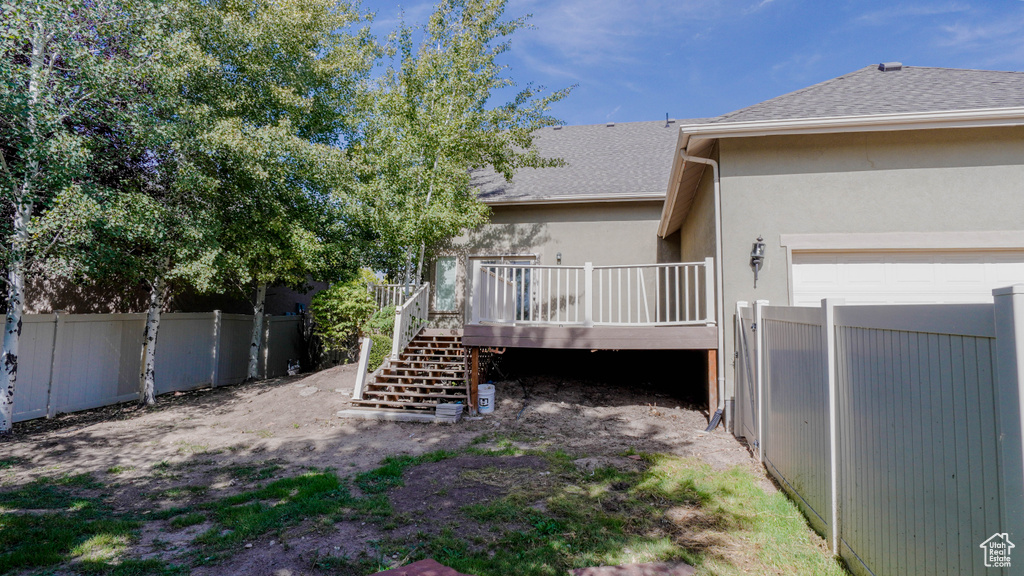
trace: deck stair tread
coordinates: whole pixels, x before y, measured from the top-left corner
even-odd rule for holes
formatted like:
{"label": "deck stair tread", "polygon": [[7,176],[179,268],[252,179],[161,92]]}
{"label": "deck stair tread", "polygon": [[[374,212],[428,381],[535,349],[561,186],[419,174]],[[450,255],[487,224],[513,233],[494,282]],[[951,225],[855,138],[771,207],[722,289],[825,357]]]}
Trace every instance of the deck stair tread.
{"label": "deck stair tread", "polygon": [[466,349],[463,345],[461,332],[453,334],[448,331],[441,333],[427,329],[420,332],[396,359],[388,358],[365,387],[362,399],[350,401],[352,405],[362,408],[397,409],[404,411],[432,411],[438,403],[453,402],[467,404],[469,398],[468,369]]}
{"label": "deck stair tread", "polygon": [[430,389],[445,390],[457,390],[464,391],[466,387],[455,385],[438,385],[410,383],[373,383],[368,385],[367,391],[383,391],[388,388]]}
{"label": "deck stair tread", "polygon": [[[448,394],[422,393],[403,391],[376,391],[376,396],[383,396],[387,399],[394,398],[403,398],[407,397],[414,398],[431,398],[438,399],[461,400],[465,400],[469,397],[465,394]],[[363,402],[368,401],[364,398]],[[372,402],[377,400],[369,400]]]}

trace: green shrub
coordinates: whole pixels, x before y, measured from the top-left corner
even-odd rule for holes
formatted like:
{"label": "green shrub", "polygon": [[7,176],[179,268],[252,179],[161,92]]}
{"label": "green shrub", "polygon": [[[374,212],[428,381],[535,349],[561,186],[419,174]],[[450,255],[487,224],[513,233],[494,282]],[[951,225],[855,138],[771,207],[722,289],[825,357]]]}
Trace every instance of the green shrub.
{"label": "green shrub", "polygon": [[371,338],[372,344],[368,367],[368,371],[372,372],[378,368],[391,353],[393,343],[392,338],[388,335],[376,333],[370,333],[369,337]]}
{"label": "green shrub", "polygon": [[366,279],[361,277],[354,280],[333,286],[314,295],[310,308],[315,324],[314,330],[324,343],[324,347],[329,350],[344,349],[350,347],[361,326],[369,320],[375,309],[373,299],[367,288]]}
{"label": "green shrub", "polygon": [[364,325],[362,329],[364,333],[371,334],[375,333],[389,336],[393,335],[395,322],[396,306],[389,306],[381,309],[374,313]]}

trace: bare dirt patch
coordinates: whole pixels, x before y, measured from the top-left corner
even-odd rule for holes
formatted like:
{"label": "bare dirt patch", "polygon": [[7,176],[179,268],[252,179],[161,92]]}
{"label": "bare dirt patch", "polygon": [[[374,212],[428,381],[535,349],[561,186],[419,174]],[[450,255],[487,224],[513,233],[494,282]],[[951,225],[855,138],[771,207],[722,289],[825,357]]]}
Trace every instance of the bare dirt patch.
{"label": "bare dirt patch", "polygon": [[[355,377],[355,365],[344,365],[313,374],[162,396],[153,410],[123,405],[18,424],[12,438],[1,444],[6,457],[18,458],[24,465],[1,471],[0,482],[19,482],[33,476],[75,471],[106,474],[109,469],[124,469],[112,478],[128,484],[151,478],[153,466],[166,462],[176,467],[165,475],[166,484],[186,484],[193,478],[221,491],[232,486],[219,486],[207,470],[227,464],[246,465],[271,460],[279,461],[283,473],[302,467],[334,467],[342,474],[372,469],[384,456],[461,448],[484,432],[499,432],[589,455],[616,455],[627,449],[697,457],[722,470],[737,464],[753,466],[746,450],[722,428],[706,434],[707,415],[665,393],[638,386],[536,377],[496,383],[496,411],[488,416],[451,426],[339,419],[335,412],[347,408]],[[310,388],[318,390],[313,395],[301,395]]]}
{"label": "bare dirt patch", "polygon": [[[408,518],[412,521],[396,530],[392,537],[403,537],[417,533],[436,534],[448,527],[454,527],[462,534],[471,538],[490,531],[490,526],[466,518],[460,508],[472,504],[489,502],[506,495],[510,484],[523,484],[537,481],[548,469],[548,462],[541,457],[528,455],[515,457],[463,456],[448,460],[420,465],[410,469],[404,477],[404,486],[391,491],[388,497],[397,514]],[[495,481],[498,477],[504,481]]]}
{"label": "bare dirt patch", "polygon": [[[16,489],[38,479],[86,472],[105,485],[112,512],[136,517],[144,524],[131,556],[192,566],[190,574],[343,574],[353,566],[388,566],[405,560],[388,542],[416,539],[420,533],[434,537],[452,526],[469,537],[493,541],[494,524],[467,518],[462,510],[466,505],[496,501],[520,487],[564,481],[549,460],[539,455],[507,456],[463,455],[406,469],[403,486],[388,491],[393,516],[381,521],[339,516],[327,527],[308,520],[240,543],[206,565],[192,542],[212,526],[208,520],[175,528],[167,511],[200,511],[208,503],[313,471],[333,470],[342,478],[375,469],[386,456],[415,456],[434,451],[521,449],[537,453],[564,451],[574,459],[585,458],[575,469],[588,474],[603,467],[636,473],[645,465],[624,455],[631,452],[699,458],[719,471],[739,465],[764,477],[744,448],[722,428],[706,434],[707,414],[665,392],[642,386],[537,376],[497,382],[496,412],[481,418],[467,418],[452,426],[339,419],[335,412],[347,408],[356,368],[348,364],[313,374],[162,396],[154,409],[123,405],[16,425],[14,437],[0,442],[0,456],[13,464],[0,469],[0,491]],[[677,512],[680,524],[699,527],[707,520]],[[614,507],[621,498],[613,485],[606,505]],[[539,513],[548,513],[546,500],[530,504]]]}

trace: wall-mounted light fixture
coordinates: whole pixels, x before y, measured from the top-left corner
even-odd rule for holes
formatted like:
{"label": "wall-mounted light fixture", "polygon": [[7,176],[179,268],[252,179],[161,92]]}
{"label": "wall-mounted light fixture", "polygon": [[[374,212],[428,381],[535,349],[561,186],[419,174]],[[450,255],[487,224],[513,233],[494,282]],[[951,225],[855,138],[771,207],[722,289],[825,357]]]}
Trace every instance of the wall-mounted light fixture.
{"label": "wall-mounted light fixture", "polygon": [[561,265],[562,261],[562,256],[561,252],[558,252],[556,255],[556,265]]}
{"label": "wall-mounted light fixture", "polygon": [[756,287],[759,272],[763,264],[765,251],[765,245],[761,236],[759,235],[756,242],[752,246],[750,257],[750,264],[754,271],[754,287]]}

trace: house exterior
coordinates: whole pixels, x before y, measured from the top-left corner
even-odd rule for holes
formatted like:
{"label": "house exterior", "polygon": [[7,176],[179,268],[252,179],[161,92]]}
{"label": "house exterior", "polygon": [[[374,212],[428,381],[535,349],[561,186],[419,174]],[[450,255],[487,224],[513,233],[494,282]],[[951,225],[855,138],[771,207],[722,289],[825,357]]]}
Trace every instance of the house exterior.
{"label": "house exterior", "polygon": [[[664,239],[678,237],[683,261],[712,256],[722,262],[718,305],[725,318],[732,318],[738,303],[764,300],[783,305],[819,305],[822,298],[843,298],[847,304],[991,302],[991,288],[1024,282],[1024,87],[1024,73],[908,67],[893,64],[869,67],[699,124],[681,125],[666,199],[657,234]],[[723,358],[732,358],[735,352],[733,322],[723,321]],[[765,256],[755,285],[751,253],[758,236],[763,238]],[[726,399],[733,396],[733,365],[722,364]]]}
{"label": "house exterior", "polygon": [[430,301],[432,326],[464,329],[467,346],[520,346],[524,347],[705,349],[717,347],[715,322],[698,315],[706,312],[695,290],[704,288],[703,257],[699,267],[680,267],[678,238],[659,238],[657,231],[664,203],[666,178],[671,167],[680,121],[668,121],[544,128],[534,136],[541,156],[565,160],[562,167],[518,170],[511,183],[489,169],[475,172],[472,180],[492,212],[490,222],[455,239],[437,254],[426,273],[433,290]]}

